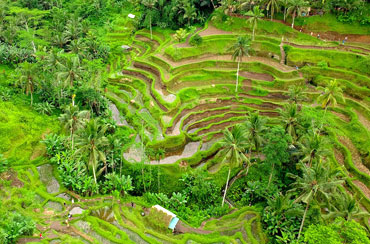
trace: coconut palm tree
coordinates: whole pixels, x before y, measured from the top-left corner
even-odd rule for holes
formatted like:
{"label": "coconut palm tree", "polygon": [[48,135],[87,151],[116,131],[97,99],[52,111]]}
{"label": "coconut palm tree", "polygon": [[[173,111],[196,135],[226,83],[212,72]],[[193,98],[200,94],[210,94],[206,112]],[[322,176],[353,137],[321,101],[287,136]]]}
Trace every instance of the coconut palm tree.
{"label": "coconut palm tree", "polygon": [[255,38],[255,30],[257,27],[258,22],[264,15],[259,7],[260,6],[254,6],[253,11],[249,11],[245,14],[250,17],[248,18],[247,23],[250,23],[252,26],[253,33],[252,36],[252,40],[256,39]]}
{"label": "coconut palm tree", "polygon": [[248,51],[249,53],[250,47],[250,38],[249,38],[246,36],[239,36],[235,44],[229,48],[229,51],[233,51],[232,58],[235,62],[236,59],[238,63],[236,77],[236,83],[235,92],[237,92],[238,87],[238,83],[239,73],[240,63],[242,60],[244,56],[249,56]]}
{"label": "coconut palm tree", "polygon": [[326,219],[331,220],[341,217],[348,221],[361,219],[361,218],[370,216],[370,214],[366,212],[361,210],[355,198],[353,197],[349,194],[344,192],[345,193],[336,194],[333,198],[334,204],[331,205],[329,209],[329,213],[328,214],[323,216],[325,220]]}
{"label": "coconut palm tree", "polygon": [[64,63],[63,61],[58,63],[60,70],[57,74],[57,78],[64,83],[65,86],[69,85],[73,87],[75,81],[80,78],[82,73],[83,69],[81,66],[79,56],[74,56],[76,57],[68,58],[64,59]]}
{"label": "coconut palm tree", "polygon": [[156,3],[157,5],[157,0],[142,0],[142,4],[148,8],[149,10],[149,20],[150,30],[151,40],[153,39],[152,32],[152,14],[153,14],[152,12],[155,8]]}
{"label": "coconut palm tree", "polygon": [[232,168],[240,166],[244,162],[250,162],[247,158],[244,153],[246,148],[248,147],[248,139],[243,129],[240,125],[236,125],[230,132],[227,128],[223,132],[223,139],[219,143],[222,149],[218,152],[219,156],[223,158],[221,165],[228,161],[229,169],[223,198],[222,205],[223,207],[225,200],[229,182],[231,170]]}
{"label": "coconut palm tree", "polygon": [[77,106],[70,105],[65,108],[64,113],[59,118],[60,122],[64,125],[64,128],[70,132],[71,145],[72,151],[74,148],[74,133],[79,129],[83,128],[84,124],[85,124],[86,120],[88,120],[91,114],[87,111],[79,111],[79,107]]}
{"label": "coconut palm tree", "polygon": [[[104,124],[100,124],[99,120],[91,119],[86,125],[84,129],[80,130],[80,134],[77,134],[76,143],[77,150],[76,150],[75,154],[81,158],[87,158],[87,165],[89,170],[93,173],[95,184],[97,184],[97,177],[102,173],[106,166],[106,157],[104,152],[104,148],[109,144],[108,140],[105,135],[106,130],[106,126]],[[103,162],[105,166],[98,171],[99,162]]]}
{"label": "coconut palm tree", "polygon": [[301,102],[307,100],[307,96],[304,93],[305,88],[301,86],[291,86],[288,91],[289,101],[291,101],[298,105],[300,101]]}
{"label": "coconut palm tree", "polygon": [[303,7],[307,6],[308,4],[306,1],[302,0],[289,0],[289,6],[287,9],[287,15],[292,15],[292,23],[291,27],[294,28],[295,17],[297,16],[301,16],[302,11]]}
{"label": "coconut palm tree", "polygon": [[293,103],[289,103],[284,105],[283,109],[279,109],[279,111],[281,118],[283,125],[284,123],[285,130],[292,138],[294,143],[296,141],[297,137],[297,129],[298,129],[300,125],[298,121],[299,117],[299,113],[297,107],[297,105]]}
{"label": "coconut palm tree", "polygon": [[35,88],[38,84],[37,77],[37,68],[36,64],[32,63],[25,62],[21,64],[20,64],[18,68],[17,67],[17,72],[21,74],[16,82],[16,86],[19,86],[27,95],[30,94],[31,100],[31,107],[33,104],[33,93]]}
{"label": "coconut palm tree", "polygon": [[279,9],[279,0],[267,0],[267,4],[266,8],[269,12],[270,9],[271,21],[273,18],[274,13],[278,11]]}
{"label": "coconut palm tree", "polygon": [[183,7],[184,12],[183,17],[185,20],[186,18],[188,22],[188,26],[190,26],[190,21],[195,20],[197,16],[196,9],[193,4],[189,1],[188,2],[187,1]]}
{"label": "coconut palm tree", "polygon": [[158,163],[158,175],[157,173],[158,179],[158,193],[160,193],[160,169],[159,165],[160,167],[160,163],[161,157],[162,159],[165,155],[165,150],[163,148],[160,148],[156,149],[154,153],[154,157],[155,157]]}
{"label": "coconut palm tree", "polygon": [[[263,136],[262,138],[263,133],[266,129],[266,125],[267,121],[266,117],[262,116],[260,116],[258,112],[253,112],[255,113],[249,113],[248,115],[248,119],[244,124],[244,129],[245,127],[247,134],[248,132],[248,136],[254,145],[257,152],[258,153],[263,141]],[[249,153],[251,154],[251,149]]]}
{"label": "coconut palm tree", "polygon": [[307,134],[303,136],[301,140],[298,143],[299,150],[296,154],[301,156],[302,157],[301,161],[302,163],[306,163],[308,167],[311,167],[314,161],[318,162],[329,154],[329,151],[326,146],[328,144],[324,138],[318,133],[318,132],[314,131],[312,132]]}
{"label": "coconut palm tree", "polygon": [[289,5],[289,1],[291,0],[279,0],[279,4],[284,7],[284,22],[286,21],[287,9]]}
{"label": "coconut palm tree", "polygon": [[328,203],[331,195],[337,191],[337,187],[343,183],[343,180],[340,179],[340,171],[336,169],[332,169],[328,167],[323,166],[321,161],[313,167],[308,167],[303,164],[302,167],[302,176],[295,175],[289,174],[295,181],[292,185],[292,189],[287,192],[290,193],[298,193],[298,196],[295,200],[295,202],[302,202],[306,204],[306,207],[303,216],[298,235],[298,241],[304,225],[307,212],[309,208],[311,202],[314,200],[318,202],[324,202]]}
{"label": "coconut palm tree", "polygon": [[318,87],[318,90],[322,92],[318,98],[317,99],[318,102],[322,104],[322,108],[326,109],[325,110],[325,115],[329,105],[336,106],[338,101],[342,102],[346,102],[345,101],[343,94],[343,90],[338,86],[336,79],[330,81],[327,87]]}

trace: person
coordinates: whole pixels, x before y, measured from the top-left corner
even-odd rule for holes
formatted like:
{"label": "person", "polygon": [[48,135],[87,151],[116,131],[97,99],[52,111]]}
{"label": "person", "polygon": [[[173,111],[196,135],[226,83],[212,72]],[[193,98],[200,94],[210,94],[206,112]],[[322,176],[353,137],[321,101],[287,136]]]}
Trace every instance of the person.
{"label": "person", "polygon": [[296,68],[297,71],[299,69],[297,65]]}
{"label": "person", "polygon": [[345,45],[345,43],[347,40],[347,38],[348,40],[347,35],[342,42],[343,45]]}
{"label": "person", "polygon": [[313,32],[311,32],[311,37],[313,34]]}
{"label": "person", "polygon": [[318,34],[317,37],[317,39],[320,39],[320,34]]}

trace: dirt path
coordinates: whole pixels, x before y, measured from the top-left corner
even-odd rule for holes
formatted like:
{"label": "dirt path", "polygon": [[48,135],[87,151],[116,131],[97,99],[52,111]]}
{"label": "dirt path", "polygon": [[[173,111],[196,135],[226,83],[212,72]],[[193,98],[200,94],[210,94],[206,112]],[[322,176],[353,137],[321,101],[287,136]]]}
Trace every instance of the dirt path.
{"label": "dirt path", "polygon": [[201,37],[213,35],[233,35],[235,34],[231,32],[218,29],[209,23],[208,28],[200,32],[199,34]]}
{"label": "dirt path", "polygon": [[344,114],[338,112],[332,111],[331,112],[331,113],[343,120],[347,122],[347,123],[350,122],[351,119],[347,116]]}
{"label": "dirt path", "polygon": [[[333,31],[321,32],[313,32],[305,26],[294,26],[294,30],[300,31],[307,34],[311,34],[311,31],[313,36],[317,36],[317,34],[320,34],[320,38],[326,40],[333,41],[337,41],[342,42],[347,36],[347,42],[354,42],[370,44],[370,35],[350,34],[341,34]],[[274,22],[283,24],[290,27],[291,25],[292,24],[282,21],[284,20],[279,20],[273,19],[272,21]],[[250,17],[237,14],[228,14],[231,16],[246,19]],[[262,18],[267,21],[271,21],[271,19],[269,18]]]}
{"label": "dirt path", "polygon": [[[197,63],[204,61],[216,60],[217,61],[232,61],[232,56],[230,55],[221,55],[207,54],[187,59],[183,59],[178,61],[174,61],[164,55],[160,54],[156,54],[157,57],[165,61],[171,65],[172,67],[176,67],[188,64],[192,64]],[[295,70],[295,68],[289,66],[283,65],[278,62],[277,62],[270,58],[260,57],[252,56],[254,57],[243,57],[242,62],[246,63],[251,62],[259,62],[273,67],[283,72],[290,72]]]}
{"label": "dirt path", "polygon": [[[284,40],[283,44],[289,45],[297,48],[308,49],[328,50],[337,50],[355,53],[356,54],[368,55],[368,54],[370,51],[366,49],[358,47],[345,45],[335,46],[331,47],[327,46],[320,46],[306,45],[302,45],[296,44],[289,42],[285,42]],[[351,49],[358,49],[362,51],[363,52],[356,52]]]}
{"label": "dirt path", "polygon": [[354,110],[356,113],[358,117],[359,122],[369,131],[370,131],[370,121],[358,111],[356,110]]}
{"label": "dirt path", "polygon": [[361,157],[357,149],[350,140],[349,138],[343,136],[339,136],[338,139],[340,143],[341,143],[350,150],[352,156],[352,160],[356,168],[362,172],[369,175],[370,177],[370,170],[364,165],[363,165]]}

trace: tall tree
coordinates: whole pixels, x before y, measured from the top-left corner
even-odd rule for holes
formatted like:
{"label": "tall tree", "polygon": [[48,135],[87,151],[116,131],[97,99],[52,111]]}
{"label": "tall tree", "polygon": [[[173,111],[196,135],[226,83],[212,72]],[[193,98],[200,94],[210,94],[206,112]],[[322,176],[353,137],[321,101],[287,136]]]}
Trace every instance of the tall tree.
{"label": "tall tree", "polygon": [[250,38],[249,38],[246,36],[239,36],[236,42],[233,46],[231,46],[229,50],[233,52],[232,57],[232,58],[235,62],[236,59],[238,63],[236,77],[236,84],[235,91],[237,94],[239,73],[240,65],[240,61],[241,63],[244,56],[249,56],[248,51],[249,53],[250,47]]}
{"label": "tall tree", "polygon": [[76,57],[71,57],[64,59],[64,61],[58,63],[59,67],[59,72],[57,72],[57,79],[64,83],[64,86],[71,85],[69,86],[73,87],[75,81],[81,77],[83,69],[81,66],[79,56],[74,56]]}
{"label": "tall tree", "polygon": [[336,169],[329,168],[328,166],[325,167],[322,162],[318,162],[314,167],[308,167],[303,164],[301,168],[302,168],[302,176],[294,175],[289,175],[296,180],[292,185],[292,189],[287,192],[290,193],[298,193],[298,197],[296,198],[295,202],[299,202],[301,201],[306,204],[306,207],[303,216],[298,235],[298,240],[299,240],[304,224],[307,212],[311,203],[313,199],[318,202],[326,202],[327,205],[331,195],[337,191],[337,187],[343,183],[343,180],[340,179],[340,171]]}
{"label": "tall tree", "polygon": [[299,103],[304,101],[308,98],[307,97],[304,93],[304,87],[300,86],[291,86],[288,91],[289,101],[291,101],[298,105]]}
{"label": "tall tree", "polygon": [[197,15],[195,6],[189,1],[187,1],[183,7],[184,12],[183,17],[185,20],[186,18],[188,22],[188,26],[190,26],[190,22],[196,19]]}
{"label": "tall tree", "polygon": [[223,132],[224,135],[223,138],[219,143],[222,149],[218,152],[219,156],[223,158],[221,165],[228,161],[229,169],[223,198],[222,205],[223,207],[225,200],[226,196],[230,177],[231,168],[240,166],[242,162],[250,162],[245,155],[245,151],[248,146],[248,140],[246,134],[243,129],[240,125],[236,125],[230,132],[227,128]]}
{"label": "tall tree", "polygon": [[297,130],[300,126],[298,120],[300,115],[299,114],[296,104],[289,103],[284,105],[283,109],[279,109],[279,112],[281,116],[281,120],[285,128],[285,130],[292,138],[294,143],[297,139]]}
{"label": "tall tree", "polygon": [[17,70],[20,74],[20,75],[17,81],[16,80],[16,85],[23,89],[26,94],[30,94],[31,100],[31,107],[33,104],[33,95],[35,87],[38,85],[37,76],[37,65],[33,63],[23,62],[25,63],[20,64]]}
{"label": "tall tree", "polygon": [[289,0],[289,6],[287,9],[287,15],[292,15],[292,23],[291,27],[294,28],[294,24],[296,16],[301,16],[302,11],[303,7],[305,7],[309,4],[305,1],[303,0]]}
{"label": "tall tree", "polygon": [[[97,184],[97,177],[102,173],[106,166],[106,157],[104,152],[104,148],[108,145],[108,140],[105,135],[106,129],[107,129],[105,125],[99,123],[99,120],[91,119],[86,125],[84,129],[80,130],[80,134],[77,134],[76,143],[77,150],[76,150],[75,154],[81,158],[87,158],[87,162],[89,170],[93,173],[95,184]],[[98,171],[99,162],[103,162],[105,166]]]}
{"label": "tall tree", "polygon": [[62,114],[59,118],[60,122],[64,125],[64,128],[70,132],[71,145],[72,151],[74,148],[74,135],[77,130],[83,128],[84,125],[87,119],[89,119],[90,115],[88,111],[79,111],[79,107],[77,106],[70,105],[65,108],[64,114]]}
{"label": "tall tree", "polygon": [[304,135],[298,143],[299,151],[296,153],[302,157],[301,161],[302,163],[306,163],[308,167],[311,167],[314,161],[318,162],[330,153],[326,146],[328,144],[325,139],[321,136],[319,132],[315,131],[313,131],[309,133]]}
{"label": "tall tree", "polygon": [[370,215],[370,214],[362,210],[361,209],[356,201],[356,199],[349,194],[345,192],[344,192],[336,194],[333,198],[333,201],[330,202],[334,203],[330,205],[329,209],[329,213],[326,215],[324,215],[324,219],[333,220],[339,217],[341,217],[348,221],[354,220],[358,220],[365,217],[369,217]]}
{"label": "tall tree", "polygon": [[258,22],[264,15],[259,7],[260,6],[254,6],[253,11],[249,11],[245,14],[249,17],[247,21],[249,23],[252,25],[253,34],[252,35],[252,40],[256,39],[255,38],[255,30],[257,27]]}
{"label": "tall tree", "polygon": [[337,82],[335,78],[329,82],[328,86],[324,87],[318,87],[318,90],[322,92],[321,93],[319,97],[317,98],[318,102],[322,104],[322,108],[326,109],[325,110],[325,115],[329,105],[336,106],[338,101],[345,102],[345,100],[343,94],[343,90],[339,87]]}
{"label": "tall tree", "polygon": [[279,0],[280,5],[284,7],[284,22],[286,21],[287,9],[289,6],[289,1],[291,0]]}
{"label": "tall tree", "polygon": [[149,13],[149,19],[150,31],[151,39],[153,39],[152,32],[152,18],[153,12],[157,3],[157,0],[142,0],[142,4],[148,8],[150,10],[147,12],[147,16]]}
{"label": "tall tree", "polygon": [[[247,132],[249,137],[253,143],[258,154],[263,141],[263,136],[262,138],[263,133],[266,129],[266,125],[267,121],[266,117],[262,116],[260,116],[258,112],[253,112],[255,113],[250,113],[249,112],[247,121],[243,124]],[[249,153],[251,154],[251,149]]]}
{"label": "tall tree", "polygon": [[279,8],[279,0],[267,0],[267,4],[266,8],[269,12],[270,9],[271,21],[273,18],[274,13],[278,11],[279,10],[278,6]]}

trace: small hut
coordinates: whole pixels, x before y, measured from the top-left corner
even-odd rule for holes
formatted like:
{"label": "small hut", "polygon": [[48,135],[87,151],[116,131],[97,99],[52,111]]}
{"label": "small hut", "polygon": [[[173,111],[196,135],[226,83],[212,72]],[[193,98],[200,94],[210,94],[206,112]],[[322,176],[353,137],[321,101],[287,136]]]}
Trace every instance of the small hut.
{"label": "small hut", "polygon": [[152,209],[159,212],[163,213],[166,217],[164,218],[163,219],[170,230],[174,231],[179,220],[179,218],[177,218],[175,214],[159,205],[155,205],[151,207],[153,208]]}

